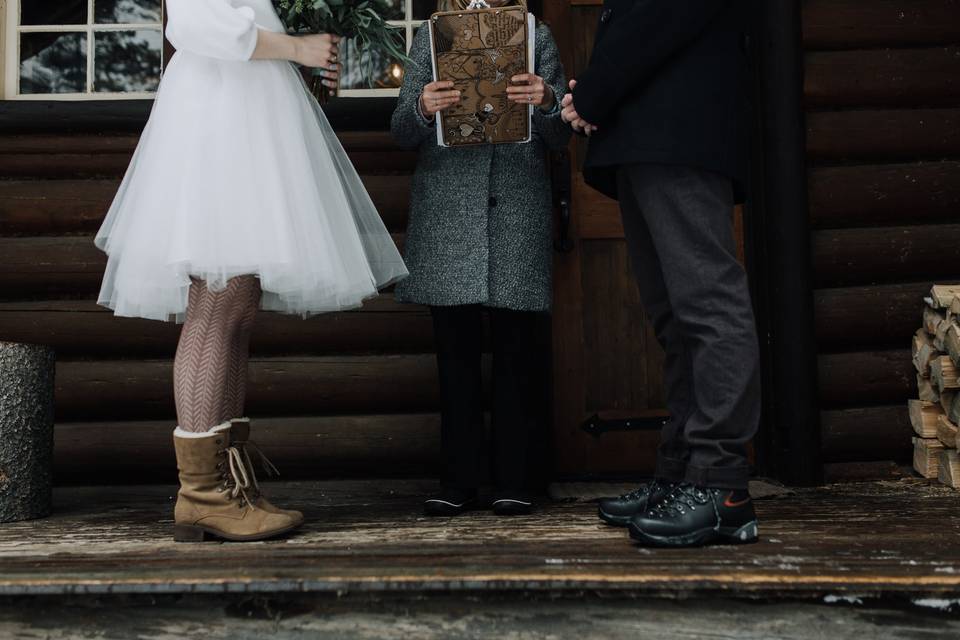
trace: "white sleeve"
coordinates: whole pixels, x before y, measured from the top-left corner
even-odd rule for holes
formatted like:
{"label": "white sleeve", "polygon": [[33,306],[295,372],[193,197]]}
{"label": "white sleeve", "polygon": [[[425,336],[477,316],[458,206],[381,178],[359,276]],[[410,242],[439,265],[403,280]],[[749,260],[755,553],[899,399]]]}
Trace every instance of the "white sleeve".
{"label": "white sleeve", "polygon": [[166,0],[168,21],[166,31],[167,38],[176,49],[191,52],[202,56],[231,61],[244,61],[250,59],[257,45],[258,33],[254,10],[249,7],[233,7],[225,0]]}

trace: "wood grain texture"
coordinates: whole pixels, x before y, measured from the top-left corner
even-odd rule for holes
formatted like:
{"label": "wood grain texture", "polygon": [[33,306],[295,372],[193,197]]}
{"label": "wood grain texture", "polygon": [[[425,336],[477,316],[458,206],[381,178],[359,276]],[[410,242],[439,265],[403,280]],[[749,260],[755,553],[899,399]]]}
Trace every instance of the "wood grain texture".
{"label": "wood grain texture", "polygon": [[822,352],[849,351],[881,347],[903,347],[920,324],[924,296],[929,294],[931,282],[923,282],[887,285],[819,289],[814,292],[816,338]]}
{"label": "wood grain texture", "polygon": [[844,162],[885,161],[931,159],[960,156],[960,109],[952,108],[932,109],[921,108],[915,109],[817,111],[806,114],[807,156],[814,162]]}
{"label": "wood grain texture", "polygon": [[[316,316],[305,320],[298,317],[266,312],[259,313],[250,349],[254,355],[275,355],[371,353],[424,353],[433,351],[432,326],[429,311],[421,306],[397,304],[392,294],[386,293],[365,303],[360,310]],[[48,301],[0,303],[0,335],[5,339],[24,343],[43,344],[53,347],[61,358],[137,358],[170,357],[175,351],[180,332],[179,325],[134,318],[117,318],[108,310],[89,300],[54,300]]]}
{"label": "wood grain texture", "polygon": [[960,224],[876,228],[819,230],[813,233],[812,254],[815,286],[819,288],[889,283],[927,279],[933,282],[954,282],[960,275]]}
{"label": "wood grain texture", "polygon": [[[53,518],[0,528],[0,594],[298,592],[371,593],[477,592],[576,593],[585,590],[612,594],[821,598],[826,594],[915,598],[924,596],[953,597],[960,595],[960,538],[941,535],[960,526],[955,491],[922,481],[907,480],[827,487],[755,502],[761,525],[761,541],[723,554],[699,549],[664,551],[638,550],[626,540],[622,530],[601,525],[590,502],[545,503],[533,516],[507,519],[480,512],[456,519],[431,519],[420,516],[421,498],[437,486],[431,482],[345,482],[270,486],[278,503],[303,508],[307,525],[291,538],[258,544],[175,544],[170,535],[173,486],[63,490],[55,495],[59,509]],[[877,527],[877,522],[897,522],[899,526]]]}
{"label": "wood grain texture", "polygon": [[960,42],[960,5],[954,0],[856,0],[804,0],[802,7],[803,42],[807,49],[840,49],[950,44]]}
{"label": "wood grain texture", "polygon": [[[253,422],[253,439],[280,471],[284,480],[355,477],[385,477],[439,473],[440,446],[439,415],[434,413],[415,414],[276,417],[254,417]],[[57,424],[54,434],[54,477],[58,485],[99,484],[113,485],[176,483],[176,472],[172,433],[175,421],[163,421],[130,421]]]}
{"label": "wood grain texture", "polygon": [[[438,388],[435,356],[424,355],[312,357],[253,359],[250,364],[250,377],[247,404],[250,413],[276,416],[315,415],[319,413],[393,413],[435,411],[438,407]],[[174,418],[172,365],[170,361],[100,360],[96,361],[62,361],[58,363],[56,376],[57,420],[61,422]]]}
{"label": "wood grain texture", "polygon": [[808,179],[810,218],[812,226],[819,229],[858,226],[873,226],[909,224],[913,225],[955,222],[960,211],[960,162],[949,161],[886,165],[860,165],[811,168]]}
{"label": "wood grain texture", "polygon": [[866,407],[872,405],[883,405],[902,404],[905,408],[908,399],[916,396],[916,372],[912,364],[909,349],[898,350],[829,354],[821,354],[818,358],[818,368],[821,406],[826,409]]}
{"label": "wood grain texture", "polygon": [[954,107],[960,99],[960,46],[943,46],[926,48],[815,52],[806,54],[804,94],[808,107],[833,107],[899,106],[904,107]]}

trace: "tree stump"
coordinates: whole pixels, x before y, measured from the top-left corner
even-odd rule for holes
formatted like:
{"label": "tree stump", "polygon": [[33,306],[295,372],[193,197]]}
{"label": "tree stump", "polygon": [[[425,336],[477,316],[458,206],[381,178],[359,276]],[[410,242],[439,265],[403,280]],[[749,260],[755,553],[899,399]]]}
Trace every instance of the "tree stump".
{"label": "tree stump", "polygon": [[55,352],[47,347],[0,342],[0,523],[44,517],[50,514],[52,503],[52,474]]}

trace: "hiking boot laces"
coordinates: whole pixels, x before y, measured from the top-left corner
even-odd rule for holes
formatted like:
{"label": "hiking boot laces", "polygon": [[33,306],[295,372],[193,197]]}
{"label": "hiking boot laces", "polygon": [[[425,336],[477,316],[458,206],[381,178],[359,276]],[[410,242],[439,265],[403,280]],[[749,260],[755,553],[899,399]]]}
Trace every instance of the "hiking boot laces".
{"label": "hiking boot laces", "polygon": [[708,491],[693,485],[678,485],[659,503],[648,511],[649,516],[660,518],[684,515],[688,510],[695,511],[699,507],[706,505],[710,502],[710,495]]}

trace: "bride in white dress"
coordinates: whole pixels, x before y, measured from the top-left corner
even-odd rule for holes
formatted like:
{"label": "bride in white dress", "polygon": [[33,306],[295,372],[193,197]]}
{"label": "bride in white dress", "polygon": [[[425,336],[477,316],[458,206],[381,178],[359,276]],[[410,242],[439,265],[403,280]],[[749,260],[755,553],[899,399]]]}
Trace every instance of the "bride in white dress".
{"label": "bride in white dress", "polygon": [[273,507],[260,493],[248,456],[249,421],[243,418],[249,337],[258,308],[304,315],[352,308],[408,274],[399,253],[334,132],[292,62],[327,69],[328,82],[336,78],[337,37],[327,35],[287,36],[270,0],[167,0],[167,37],[177,50],[167,65],[151,116],[114,202],[95,240],[109,258],[98,302],[120,315],[184,322],[173,372],[179,426],[174,433],[182,484],[175,512],[175,539],[197,541],[209,535],[236,540],[262,539],[291,530],[302,522],[302,514]]}

